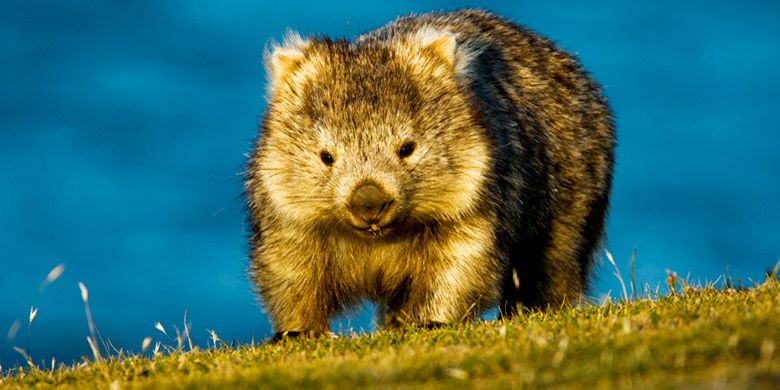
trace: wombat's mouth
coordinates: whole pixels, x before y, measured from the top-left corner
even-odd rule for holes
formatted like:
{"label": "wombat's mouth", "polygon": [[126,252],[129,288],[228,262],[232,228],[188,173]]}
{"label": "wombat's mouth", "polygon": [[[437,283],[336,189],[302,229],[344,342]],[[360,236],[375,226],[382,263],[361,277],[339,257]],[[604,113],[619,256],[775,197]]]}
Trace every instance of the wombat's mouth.
{"label": "wombat's mouth", "polygon": [[352,228],[361,235],[371,237],[380,237],[387,234],[393,230],[392,224],[381,225],[375,224],[371,224],[367,227],[361,226],[356,226],[352,225]]}

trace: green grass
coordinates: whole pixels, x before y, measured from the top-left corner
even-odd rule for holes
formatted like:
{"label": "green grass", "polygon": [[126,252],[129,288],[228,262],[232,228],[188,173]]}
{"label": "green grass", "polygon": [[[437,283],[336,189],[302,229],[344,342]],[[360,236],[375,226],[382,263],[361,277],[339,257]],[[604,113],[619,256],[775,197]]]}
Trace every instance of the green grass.
{"label": "green grass", "polygon": [[127,356],[115,357],[108,362],[86,362],[74,367],[64,366],[54,370],[30,367],[18,368],[0,381],[0,387],[14,388],[56,386],[66,388],[190,388],[213,387],[237,388],[278,387],[424,387],[441,388],[467,385],[481,387],[621,387],[658,388],[675,387],[778,388],[780,384],[780,285],[774,279],[754,288],[744,290],[684,287],[678,294],[624,304],[607,303],[545,313],[533,312],[509,321],[488,321],[433,330],[414,330],[382,331],[372,334],[287,342],[275,345],[249,345],[232,348],[225,346],[209,350],[175,351],[150,357]]}

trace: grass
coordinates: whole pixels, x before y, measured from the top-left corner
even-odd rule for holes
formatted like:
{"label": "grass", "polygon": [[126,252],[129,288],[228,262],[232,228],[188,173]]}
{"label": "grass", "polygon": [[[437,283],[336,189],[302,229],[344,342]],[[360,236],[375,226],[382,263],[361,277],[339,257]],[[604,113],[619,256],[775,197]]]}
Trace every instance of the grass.
{"label": "grass", "polygon": [[[361,387],[421,387],[442,388],[467,385],[475,387],[618,387],[661,388],[676,387],[777,388],[780,384],[780,284],[773,278],[754,288],[746,289],[683,286],[667,296],[584,306],[552,312],[531,312],[507,321],[495,320],[431,330],[405,329],[368,334],[285,342],[276,345],[256,344],[232,348],[219,341],[216,334],[212,333],[214,343],[209,349],[187,348],[186,339],[164,353],[159,350],[137,355],[122,353],[72,366],[45,369],[30,365],[7,372],[0,382],[0,387],[17,388],[54,386],[64,388],[228,388],[323,387],[338,388]],[[673,289],[677,279],[670,275],[670,285]]]}

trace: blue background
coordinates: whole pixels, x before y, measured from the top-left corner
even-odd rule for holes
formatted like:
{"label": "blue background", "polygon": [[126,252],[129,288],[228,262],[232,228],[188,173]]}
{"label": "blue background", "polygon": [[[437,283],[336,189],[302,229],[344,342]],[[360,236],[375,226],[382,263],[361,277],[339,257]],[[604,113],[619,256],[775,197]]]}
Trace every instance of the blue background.
{"label": "blue background", "polygon": [[[4,1],[0,7],[0,315],[0,362],[5,368],[21,360],[10,346],[26,347],[26,327],[8,342],[4,332],[17,318],[25,322],[31,305],[40,309],[31,329],[30,346],[34,360],[71,360],[90,353],[84,337],[89,334],[76,282],[86,283],[97,327],[115,346],[138,351],[144,336],[163,337],[152,325],[160,320],[170,331],[187,309],[195,342],[203,345],[211,328],[226,340],[246,341],[267,337],[271,328],[256,303],[245,274],[246,244],[240,173],[264,108],[263,47],[272,38],[280,39],[285,29],[350,37],[386,23],[403,13],[473,6],[488,7],[557,41],[562,47],[575,53],[605,88],[617,117],[619,144],[608,244],[626,275],[631,249],[638,249],[637,278],[655,287],[670,269],[694,279],[713,280],[726,272],[746,282],[759,279],[780,257],[780,168],[778,110],[780,106],[780,2],[677,2],[667,1],[539,2],[477,2],[397,1],[384,5],[347,1],[321,6],[317,3],[229,1],[85,2]],[[607,263],[598,268],[593,293],[619,295],[619,286]],[[66,263],[66,273],[43,293],[37,289],[47,272],[58,263]],[[367,310],[349,317],[353,327],[371,329],[370,314]]]}

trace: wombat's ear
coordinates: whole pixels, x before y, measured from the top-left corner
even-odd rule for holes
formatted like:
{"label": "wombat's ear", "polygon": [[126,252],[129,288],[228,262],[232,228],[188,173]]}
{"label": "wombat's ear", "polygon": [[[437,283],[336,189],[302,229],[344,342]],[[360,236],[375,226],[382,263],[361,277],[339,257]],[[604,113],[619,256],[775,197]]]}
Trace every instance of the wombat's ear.
{"label": "wombat's ear", "polygon": [[[456,34],[449,31],[434,28],[427,26],[410,35],[407,39],[406,44],[401,44],[398,48],[401,53],[405,54],[410,62],[419,64],[424,68],[429,62],[420,57],[421,49],[424,54],[433,55],[434,57],[454,71],[456,75],[462,75],[468,72],[469,67],[478,52],[468,45],[458,41]],[[414,48],[411,52],[407,49]]]}
{"label": "wombat's ear", "polygon": [[451,66],[455,66],[457,59],[457,53],[456,38],[452,33],[428,27],[426,27],[419,30],[412,36],[417,45],[427,50],[429,50],[442,60]]}
{"label": "wombat's ear", "polygon": [[282,44],[273,43],[270,48],[265,51],[264,58],[265,65],[268,78],[268,84],[269,90],[273,90],[295,67],[299,65],[304,58],[304,50],[308,45],[309,41],[304,39],[296,32],[292,31],[288,31]]}

